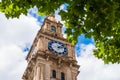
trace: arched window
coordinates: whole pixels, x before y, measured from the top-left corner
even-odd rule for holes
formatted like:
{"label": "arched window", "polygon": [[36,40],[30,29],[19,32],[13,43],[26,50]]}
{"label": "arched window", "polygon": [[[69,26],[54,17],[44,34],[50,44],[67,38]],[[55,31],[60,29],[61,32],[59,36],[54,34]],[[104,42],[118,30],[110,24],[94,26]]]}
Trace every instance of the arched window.
{"label": "arched window", "polygon": [[65,75],[62,71],[61,74],[61,80],[65,80]]}
{"label": "arched window", "polygon": [[56,78],[56,71],[54,70],[52,70],[52,78]]}
{"label": "arched window", "polygon": [[51,32],[56,32],[56,30],[55,26],[51,26]]}

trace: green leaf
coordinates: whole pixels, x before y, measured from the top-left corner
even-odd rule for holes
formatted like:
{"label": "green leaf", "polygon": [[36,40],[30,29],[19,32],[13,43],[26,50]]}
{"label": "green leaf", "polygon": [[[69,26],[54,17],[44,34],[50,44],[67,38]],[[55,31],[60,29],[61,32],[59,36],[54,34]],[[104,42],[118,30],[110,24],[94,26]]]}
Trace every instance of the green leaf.
{"label": "green leaf", "polygon": [[[29,9],[35,6],[38,8],[38,14],[42,16],[52,14],[50,13],[55,13],[55,12],[58,8],[59,12],[58,10],[59,15],[61,15],[62,20],[65,21],[66,28],[67,28],[65,32],[67,35],[67,39],[73,44],[75,44],[77,41],[78,36],[82,34],[85,34],[86,37],[93,37],[94,39],[95,45],[97,49],[95,50],[94,51],[95,56],[101,59],[106,63],[112,62],[113,63],[120,63],[120,53],[119,55],[120,49],[120,0],[76,0],[78,1],[72,0],[31,0],[23,0],[25,1],[17,0],[2,0],[2,2],[0,2],[0,12],[4,12],[7,18],[11,17],[13,18],[18,17],[22,14],[23,14],[27,15],[28,11],[27,13],[28,9]],[[60,6],[66,4],[67,4],[66,10],[60,10]]]}

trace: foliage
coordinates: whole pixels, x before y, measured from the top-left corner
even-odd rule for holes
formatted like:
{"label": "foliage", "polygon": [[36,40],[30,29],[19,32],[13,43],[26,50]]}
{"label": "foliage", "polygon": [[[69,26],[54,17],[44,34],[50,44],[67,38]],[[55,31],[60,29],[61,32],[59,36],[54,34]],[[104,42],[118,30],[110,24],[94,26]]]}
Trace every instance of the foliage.
{"label": "foliage", "polygon": [[7,18],[12,17],[19,17],[21,13],[27,15],[27,10],[35,6],[37,7],[39,11],[38,13],[41,15],[47,15],[51,13],[53,13],[63,4],[67,4],[66,9],[67,10],[60,10],[59,13],[64,21],[67,29],[66,31],[68,38],[69,41],[73,43],[75,43],[77,42],[77,38],[79,35],[84,33],[86,37],[93,37],[95,42],[96,48],[97,48],[94,52],[95,56],[104,60],[105,63],[111,62],[114,63],[120,63],[120,0],[2,0],[2,2],[0,2],[0,11],[5,13],[5,14]]}

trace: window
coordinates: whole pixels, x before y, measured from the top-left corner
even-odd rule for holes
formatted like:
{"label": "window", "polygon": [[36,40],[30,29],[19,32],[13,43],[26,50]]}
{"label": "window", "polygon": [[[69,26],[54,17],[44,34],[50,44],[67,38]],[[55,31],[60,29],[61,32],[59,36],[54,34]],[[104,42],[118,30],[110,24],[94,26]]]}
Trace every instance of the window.
{"label": "window", "polygon": [[56,71],[54,70],[52,70],[52,77],[55,78],[56,78]]}
{"label": "window", "polygon": [[62,71],[61,74],[61,80],[65,80],[65,75]]}
{"label": "window", "polygon": [[56,30],[55,26],[51,26],[51,32],[56,32]]}

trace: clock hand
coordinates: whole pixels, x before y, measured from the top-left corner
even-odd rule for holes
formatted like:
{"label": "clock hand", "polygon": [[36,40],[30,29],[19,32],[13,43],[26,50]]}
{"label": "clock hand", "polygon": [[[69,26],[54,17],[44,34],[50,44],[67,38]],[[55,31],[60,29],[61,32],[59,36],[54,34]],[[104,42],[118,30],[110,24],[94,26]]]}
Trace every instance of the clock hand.
{"label": "clock hand", "polygon": [[52,45],[52,47],[57,47],[57,45]]}
{"label": "clock hand", "polygon": [[63,48],[63,46],[58,46],[58,48]]}
{"label": "clock hand", "polygon": [[59,45],[61,46],[58,46],[58,48],[62,48],[61,49],[65,47],[63,45]]}

